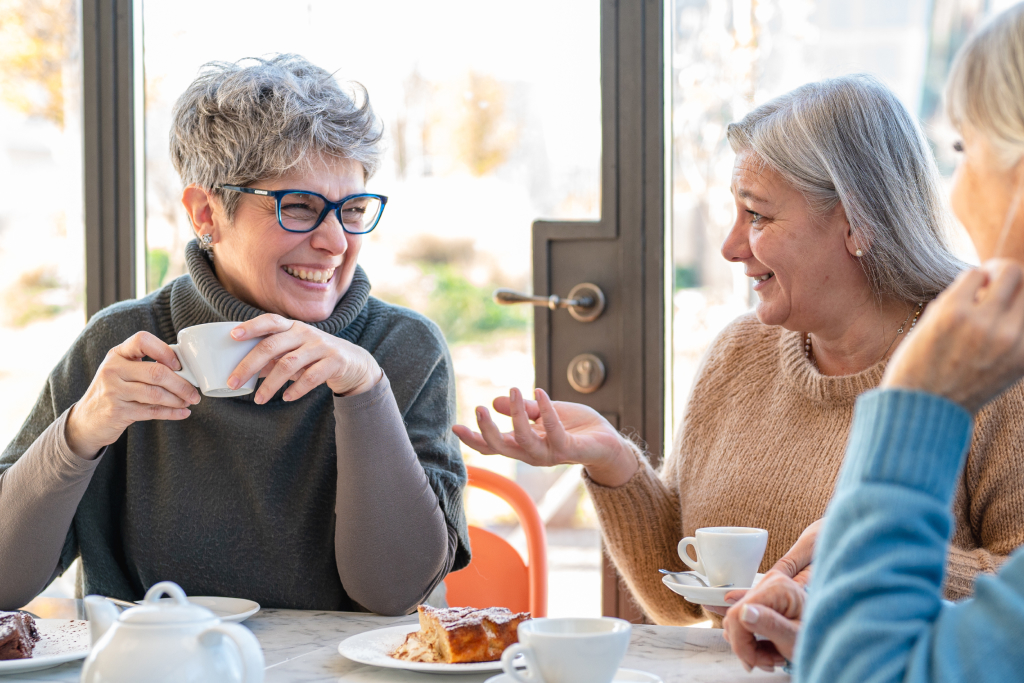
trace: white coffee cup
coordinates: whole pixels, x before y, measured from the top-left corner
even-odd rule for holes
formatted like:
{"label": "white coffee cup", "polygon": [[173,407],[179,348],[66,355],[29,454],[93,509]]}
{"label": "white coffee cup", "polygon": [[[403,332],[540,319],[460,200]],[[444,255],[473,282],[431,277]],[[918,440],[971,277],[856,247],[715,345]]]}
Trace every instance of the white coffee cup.
{"label": "white coffee cup", "polygon": [[177,335],[178,343],[170,345],[183,369],[175,373],[201,390],[202,394],[209,397],[228,397],[245,395],[253,392],[258,378],[256,374],[237,389],[230,389],[227,384],[228,377],[248,353],[257,345],[261,338],[236,341],[229,334],[239,324],[234,322],[216,322],[184,328]]}
{"label": "white coffee cup", "polygon": [[[768,534],[764,529],[742,527],[709,527],[696,530],[695,537],[686,537],[679,542],[677,550],[683,562],[692,569],[706,578],[711,586],[730,584],[738,588],[751,587],[766,549]],[[692,559],[687,551],[692,545],[697,559]]]}
{"label": "white coffee cup", "polygon": [[[539,618],[521,622],[518,627],[519,643],[511,645],[504,651],[501,661],[504,672],[514,681],[521,683],[611,683],[628,648],[631,629],[630,623],[618,618]],[[516,669],[512,661],[520,652],[524,655],[528,676]]]}

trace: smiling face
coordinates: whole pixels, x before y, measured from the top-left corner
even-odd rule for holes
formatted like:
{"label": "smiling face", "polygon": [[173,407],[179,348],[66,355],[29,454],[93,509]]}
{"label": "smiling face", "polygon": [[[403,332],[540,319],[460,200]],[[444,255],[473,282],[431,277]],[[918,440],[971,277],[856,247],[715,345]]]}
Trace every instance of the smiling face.
{"label": "smiling face", "polygon": [[[290,233],[278,224],[275,198],[244,194],[240,198],[233,221],[228,222],[218,201],[213,203],[210,230],[203,230],[202,216],[192,218],[198,233],[211,232],[213,237],[214,265],[218,279],[233,296],[263,310],[306,322],[319,322],[329,317],[351,284],[363,236],[346,234],[332,211],[314,231],[306,233]],[[253,187],[266,190],[293,189],[316,192],[334,201],[365,191],[363,167],[352,160],[328,160],[308,171],[290,173],[275,179],[253,183]],[[189,208],[189,188],[183,201]]]}
{"label": "smiling face", "polygon": [[753,279],[758,301],[755,311],[759,320],[766,325],[779,325],[791,330],[819,333],[837,325],[841,326],[853,303],[871,300],[870,285],[854,254],[858,246],[852,236],[841,204],[827,216],[814,216],[804,196],[751,153],[746,151],[737,154],[731,188],[737,208],[737,217],[722,247],[723,256],[730,261],[743,263],[746,276]]}
{"label": "smiling face", "polygon": [[[1023,197],[1014,197],[1021,182],[1022,162],[1009,167],[988,139],[968,124],[964,124],[962,131],[962,157],[954,174],[951,192],[951,202],[954,212],[966,229],[982,261],[998,256],[1024,260],[1024,207],[1019,206]],[[999,253],[999,240],[1015,198],[1018,204],[1003,247]]]}

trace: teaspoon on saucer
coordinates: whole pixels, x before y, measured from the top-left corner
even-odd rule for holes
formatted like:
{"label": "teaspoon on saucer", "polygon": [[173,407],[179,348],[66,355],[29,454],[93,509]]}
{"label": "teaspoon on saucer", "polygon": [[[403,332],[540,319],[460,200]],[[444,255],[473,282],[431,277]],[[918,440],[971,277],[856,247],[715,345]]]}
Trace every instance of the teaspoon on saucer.
{"label": "teaspoon on saucer", "polygon": [[733,586],[735,584],[731,583],[711,586],[700,574],[692,571],[679,572],[663,569],[659,569],[659,572],[668,575],[685,575],[693,577],[706,587],[713,588],[728,588]]}

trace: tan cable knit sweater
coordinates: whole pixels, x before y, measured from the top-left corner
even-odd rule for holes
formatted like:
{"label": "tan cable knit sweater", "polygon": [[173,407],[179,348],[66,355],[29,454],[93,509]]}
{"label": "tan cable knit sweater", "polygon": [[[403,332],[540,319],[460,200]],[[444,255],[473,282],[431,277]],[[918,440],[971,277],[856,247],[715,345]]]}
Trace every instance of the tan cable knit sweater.
{"label": "tan cable knit sweater", "polygon": [[[879,384],[885,367],[884,361],[856,375],[833,377],[821,375],[804,355],[801,334],[762,324],[751,313],[732,322],[711,346],[699,370],[673,450],[659,475],[643,458],[638,472],[622,487],[607,488],[585,478],[597,509],[609,553],[643,610],[659,624],[684,624],[706,618],[701,609],[664,587],[658,567],[686,570],[676,552],[677,541],[704,526],[752,526],[769,530],[769,541],[760,571],[766,571],[790,548],[804,528],[824,514],[842,463],[856,396]],[[1024,385],[1018,383],[978,415],[971,449],[954,508],[956,529],[948,561],[946,595],[955,600],[969,596],[978,572],[993,572],[1013,549],[1024,543]]]}

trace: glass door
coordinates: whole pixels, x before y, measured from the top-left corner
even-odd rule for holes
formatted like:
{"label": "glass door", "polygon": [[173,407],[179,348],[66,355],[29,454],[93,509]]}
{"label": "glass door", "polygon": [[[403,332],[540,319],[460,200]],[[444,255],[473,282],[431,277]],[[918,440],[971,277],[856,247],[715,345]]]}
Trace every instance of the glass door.
{"label": "glass door", "polygon": [[[168,134],[172,104],[205,63],[294,51],[345,80],[362,82],[385,125],[389,154],[368,189],[390,196],[386,213],[359,255],[377,297],[418,310],[441,326],[450,346],[456,371],[459,421],[474,425],[473,409],[516,386],[530,392],[534,383],[533,314],[528,309],[496,306],[490,295],[499,286],[527,292],[531,286],[531,225],[535,219],[600,220],[602,143],[599,4],[590,1],[483,3],[472,0],[366,2],[317,0],[287,6],[266,0],[238,4],[185,0],[144,3],[147,290],[157,289],[184,272],[184,244],[193,237],[180,201],[182,188],[168,157]],[[518,481],[539,503],[549,528],[550,614],[600,614],[600,548],[596,522],[578,483],[566,485],[562,471],[537,470],[500,457],[482,456],[466,450],[466,463],[491,469]],[[526,547],[514,529],[512,511],[492,495],[470,490],[467,506],[471,523],[491,528]]]}

